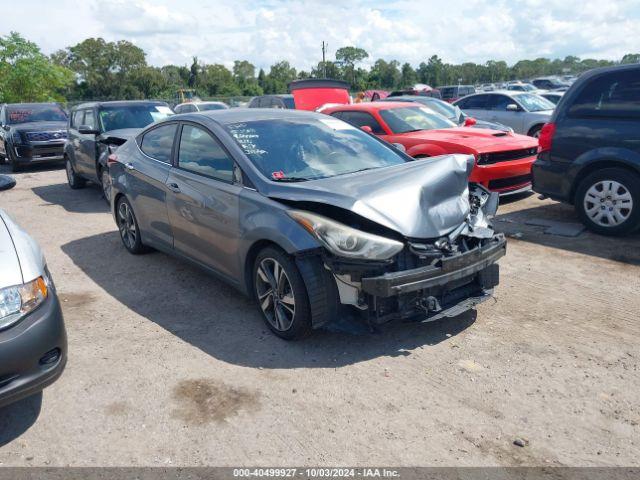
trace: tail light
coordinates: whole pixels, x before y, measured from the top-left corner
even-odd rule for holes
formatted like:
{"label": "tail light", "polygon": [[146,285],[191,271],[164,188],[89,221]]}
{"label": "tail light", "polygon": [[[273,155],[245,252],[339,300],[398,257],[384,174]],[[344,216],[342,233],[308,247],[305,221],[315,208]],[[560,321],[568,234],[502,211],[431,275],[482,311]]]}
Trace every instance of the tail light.
{"label": "tail light", "polygon": [[114,164],[119,162],[118,157],[114,152],[107,157],[107,164],[109,167],[113,165]]}
{"label": "tail light", "polygon": [[546,123],[542,128],[540,132],[539,141],[539,151],[542,152],[551,150],[554,136],[556,129],[555,123]]}

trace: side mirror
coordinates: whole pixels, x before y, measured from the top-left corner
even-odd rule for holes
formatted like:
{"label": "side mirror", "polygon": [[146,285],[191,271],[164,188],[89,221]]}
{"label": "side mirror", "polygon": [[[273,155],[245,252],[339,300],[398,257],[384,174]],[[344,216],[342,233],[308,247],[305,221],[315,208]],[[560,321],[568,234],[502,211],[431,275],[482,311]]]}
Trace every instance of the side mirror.
{"label": "side mirror", "polygon": [[360,127],[362,131],[366,132],[367,133],[372,134],[373,132],[372,128],[369,126],[365,125]]}
{"label": "side mirror", "polygon": [[83,125],[79,126],[78,131],[81,134],[85,134],[89,135],[94,134],[98,134],[99,132],[98,130],[87,125]]}
{"label": "side mirror", "polygon": [[5,130],[5,131],[9,131],[10,127],[9,125],[4,124],[0,126],[2,127],[1,128]]}
{"label": "side mirror", "polygon": [[403,144],[398,143],[393,143],[392,145],[398,150],[404,153],[405,151],[406,153],[406,149]]}
{"label": "side mirror", "polygon": [[514,111],[519,111],[519,109],[518,105],[514,104],[508,104],[506,107],[506,111],[511,111],[516,112]]}
{"label": "side mirror", "polygon": [[471,117],[467,117],[464,122],[464,126],[469,127],[476,125],[477,122],[475,118]]}

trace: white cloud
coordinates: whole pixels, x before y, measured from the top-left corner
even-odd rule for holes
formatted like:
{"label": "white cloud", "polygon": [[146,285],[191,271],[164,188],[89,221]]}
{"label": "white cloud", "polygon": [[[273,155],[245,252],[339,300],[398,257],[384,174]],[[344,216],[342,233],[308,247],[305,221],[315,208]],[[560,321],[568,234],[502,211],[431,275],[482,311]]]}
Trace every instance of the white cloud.
{"label": "white cloud", "polygon": [[[91,0],[85,1],[61,0],[50,4],[35,0],[22,0],[16,8],[15,0],[0,0],[1,10],[13,12],[2,20],[0,35],[15,30],[39,44],[47,54],[90,37],[101,36],[108,40],[126,39],[145,49],[150,63],[157,65],[169,63],[189,64],[193,55],[208,63],[218,62],[229,66],[237,59],[246,59],[264,69],[279,60],[287,60],[298,69],[309,69],[321,59],[320,45],[323,40],[329,43],[330,59],[337,48],[347,45],[356,45],[366,49],[371,56],[364,64],[370,64],[378,58],[395,59],[416,65],[435,53],[448,62],[503,60],[511,63],[524,58],[577,56],[616,59],[627,53],[640,51],[640,3],[636,0],[610,0],[604,3],[579,0],[377,0],[353,0],[348,3],[335,0],[179,0]],[[1,4],[11,1],[11,9]]]}

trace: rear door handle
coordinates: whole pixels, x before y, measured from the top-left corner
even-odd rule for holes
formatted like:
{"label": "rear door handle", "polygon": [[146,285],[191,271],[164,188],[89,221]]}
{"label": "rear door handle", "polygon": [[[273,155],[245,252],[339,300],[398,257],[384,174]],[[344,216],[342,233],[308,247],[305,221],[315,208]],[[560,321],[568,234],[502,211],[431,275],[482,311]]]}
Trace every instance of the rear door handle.
{"label": "rear door handle", "polygon": [[134,170],[134,167],[132,163],[125,163],[124,165],[127,170]]}
{"label": "rear door handle", "polygon": [[181,192],[180,188],[177,183],[171,183],[167,184],[168,189],[175,193],[179,193]]}

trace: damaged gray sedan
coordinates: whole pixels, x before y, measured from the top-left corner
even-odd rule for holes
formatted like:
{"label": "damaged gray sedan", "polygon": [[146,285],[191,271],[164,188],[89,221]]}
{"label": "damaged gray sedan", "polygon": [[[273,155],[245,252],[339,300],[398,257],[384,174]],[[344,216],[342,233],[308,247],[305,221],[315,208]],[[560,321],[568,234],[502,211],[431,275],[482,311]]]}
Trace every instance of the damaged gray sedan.
{"label": "damaged gray sedan", "polygon": [[415,161],[397,149],[340,120],[315,113],[287,110],[236,109],[204,113],[176,115],[149,127],[109,157],[112,211],[124,246],[131,253],[138,254],[151,247],[187,259],[227,281],[254,298],[264,321],[275,334],[286,339],[299,338],[343,315],[356,315],[371,326],[396,319],[423,321],[456,316],[490,297],[499,279],[497,260],[505,254],[505,238],[494,232],[490,220],[497,210],[497,196],[467,181],[475,160],[470,156],[452,155]]}

